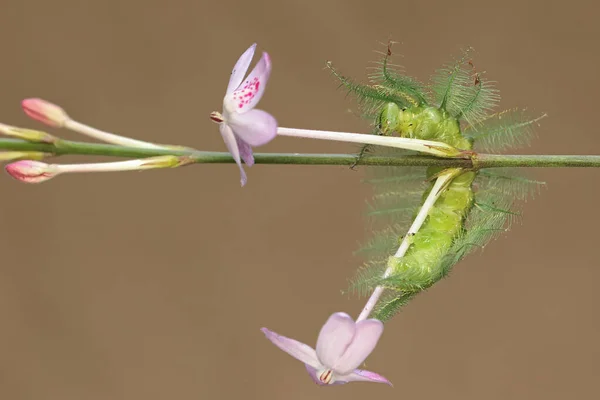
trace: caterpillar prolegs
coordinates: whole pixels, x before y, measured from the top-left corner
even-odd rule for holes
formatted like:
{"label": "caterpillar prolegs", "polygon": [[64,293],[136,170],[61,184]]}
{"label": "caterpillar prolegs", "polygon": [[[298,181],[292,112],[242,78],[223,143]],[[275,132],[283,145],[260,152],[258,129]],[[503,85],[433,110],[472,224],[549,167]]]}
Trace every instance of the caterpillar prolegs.
{"label": "caterpillar prolegs", "polygon": [[[434,204],[420,229],[409,240],[409,248],[402,257],[395,257],[395,252],[407,231],[407,225],[414,217],[431,190],[436,176],[445,172],[440,168],[379,167],[370,169],[368,182],[374,184],[375,194],[368,213],[371,218],[372,239],[360,250],[368,260],[361,268],[351,287],[367,294],[379,286],[385,288],[384,295],[370,316],[385,321],[413,297],[445,276],[455,264],[471,250],[482,247],[497,233],[506,229],[505,225],[518,213],[512,210],[514,201],[526,197],[544,183],[521,177],[513,171],[463,170],[451,180]],[[371,79],[371,85],[356,84],[330,67],[343,86],[357,96],[364,115],[372,121],[375,134],[439,141],[464,150],[500,150],[527,143],[531,136],[533,127],[539,119],[528,119],[516,111],[493,114],[491,111],[499,100],[498,92],[474,67],[467,50],[460,59],[436,72],[428,86],[389,69],[388,62],[391,51],[388,45],[388,50]],[[359,154],[359,158],[370,152],[394,155],[402,152],[395,149],[365,148]]]}

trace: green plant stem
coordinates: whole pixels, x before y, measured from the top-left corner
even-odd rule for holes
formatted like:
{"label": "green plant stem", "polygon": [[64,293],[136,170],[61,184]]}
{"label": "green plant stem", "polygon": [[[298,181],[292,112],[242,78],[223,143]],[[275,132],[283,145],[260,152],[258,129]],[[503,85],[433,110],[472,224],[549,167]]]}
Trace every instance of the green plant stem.
{"label": "green plant stem", "polygon": [[[474,164],[478,168],[509,167],[600,167],[600,156],[592,155],[507,155],[477,154],[475,164],[471,159],[457,159],[415,155],[389,157],[375,156],[364,156],[357,165],[382,166],[435,166],[473,168]],[[234,163],[232,158],[228,152],[217,152],[199,151],[191,149],[159,149],[135,148],[112,145],[61,140],[54,144],[28,142],[16,139],[0,139],[0,151],[21,151],[42,152],[57,156],[64,155],[91,155],[130,158],[142,158],[165,155],[188,156],[193,163]],[[328,165],[353,165],[357,159],[355,154],[303,154],[281,153],[255,153],[255,160],[257,164]]]}

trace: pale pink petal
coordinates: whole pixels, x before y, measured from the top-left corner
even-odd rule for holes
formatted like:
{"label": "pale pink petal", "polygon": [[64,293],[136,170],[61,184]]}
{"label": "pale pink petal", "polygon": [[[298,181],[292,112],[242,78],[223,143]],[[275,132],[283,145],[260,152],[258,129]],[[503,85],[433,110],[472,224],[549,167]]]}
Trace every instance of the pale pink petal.
{"label": "pale pink petal", "polygon": [[315,350],[309,346],[295,340],[280,335],[265,328],[260,329],[270,341],[282,350],[304,363],[309,365],[316,369],[322,368],[317,358]]}
{"label": "pale pink petal", "polygon": [[355,321],[346,313],[339,312],[331,315],[322,328],[317,339],[316,351],[318,358],[323,365],[329,368],[333,368],[344,354],[346,350],[351,344],[355,334]]}
{"label": "pale pink petal", "polygon": [[233,93],[227,93],[225,100],[229,111],[235,111],[239,113],[243,113],[253,109],[260,100],[263,94],[271,72],[271,64],[269,55],[265,52],[257,64],[249,75]]}
{"label": "pale pink petal", "polygon": [[264,145],[276,137],[277,133],[277,121],[272,115],[262,110],[252,110],[243,114],[231,114],[227,122],[237,136],[246,143],[253,147]]}
{"label": "pale pink petal", "polygon": [[338,379],[345,382],[345,383],[355,381],[362,381],[378,383],[384,383],[393,386],[389,380],[382,376],[374,372],[364,370],[356,369],[351,373],[345,376],[335,377]]}
{"label": "pale pink petal", "polygon": [[327,384],[321,381],[317,376],[318,370],[312,367],[307,364],[305,364],[306,369],[309,375],[315,384],[322,386],[330,386],[339,385],[347,383],[347,381],[334,381],[333,383]]}
{"label": "pale pink petal", "polygon": [[236,135],[236,139],[240,154],[242,159],[246,165],[251,166],[254,164],[254,160],[253,153],[251,146],[249,145],[238,137]]}
{"label": "pale pink petal", "polygon": [[337,359],[334,364],[328,364],[335,372],[341,375],[345,375],[351,372],[362,364],[375,347],[383,331],[384,327],[381,321],[374,319],[370,319],[361,321],[355,324],[355,333],[352,340],[341,357]]}
{"label": "pale pink petal", "polygon": [[242,166],[240,158],[240,154],[236,138],[233,132],[230,127],[223,123],[219,124],[219,130],[228,149],[240,170],[241,178],[241,186],[244,186],[246,184],[247,180],[246,174]]}
{"label": "pale pink petal", "polygon": [[249,67],[253,57],[256,47],[256,43],[248,48],[240,57],[236,63],[232,71],[227,89],[226,94],[230,94],[238,88],[242,82],[245,75]]}

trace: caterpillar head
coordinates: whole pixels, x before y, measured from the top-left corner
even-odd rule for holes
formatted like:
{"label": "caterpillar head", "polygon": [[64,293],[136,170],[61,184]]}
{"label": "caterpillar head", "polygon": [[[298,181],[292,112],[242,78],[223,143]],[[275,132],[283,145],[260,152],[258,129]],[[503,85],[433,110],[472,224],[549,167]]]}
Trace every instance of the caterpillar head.
{"label": "caterpillar head", "polygon": [[400,114],[402,111],[399,106],[395,103],[390,102],[385,104],[377,119],[377,125],[381,133],[385,136],[389,136],[396,132],[397,132],[398,126],[400,119]]}
{"label": "caterpillar head", "polygon": [[411,109],[402,108],[395,103],[390,102],[385,104],[377,119],[379,129],[384,136],[389,136],[395,133],[402,137],[414,137],[415,129],[415,112]]}

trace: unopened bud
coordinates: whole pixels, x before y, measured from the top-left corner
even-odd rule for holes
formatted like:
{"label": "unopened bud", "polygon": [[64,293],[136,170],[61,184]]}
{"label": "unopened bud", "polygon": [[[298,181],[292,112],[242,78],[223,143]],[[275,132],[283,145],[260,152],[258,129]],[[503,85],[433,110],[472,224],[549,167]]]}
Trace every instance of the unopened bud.
{"label": "unopened bud", "polygon": [[6,171],[14,178],[22,182],[29,183],[40,183],[48,180],[56,176],[58,172],[50,165],[42,162],[29,160],[22,160],[24,161],[19,161],[9,164],[5,167]]}
{"label": "unopened bud", "polygon": [[166,156],[162,156],[150,157],[142,160],[139,169],[171,168],[175,168],[189,164],[193,162],[188,156],[176,156],[168,155]]}
{"label": "unopened bud", "polygon": [[43,143],[55,143],[59,140],[57,138],[45,132],[11,126],[10,125],[0,124],[0,133],[5,135],[32,142]]}
{"label": "unopened bud", "polygon": [[30,117],[47,125],[55,127],[63,127],[68,120],[70,119],[66,112],[60,107],[54,104],[39,98],[30,98],[22,101],[22,107],[25,113]]}
{"label": "unopened bud", "polygon": [[50,155],[47,153],[31,151],[8,151],[6,152],[0,152],[0,162],[5,162],[21,160],[41,160]]}

